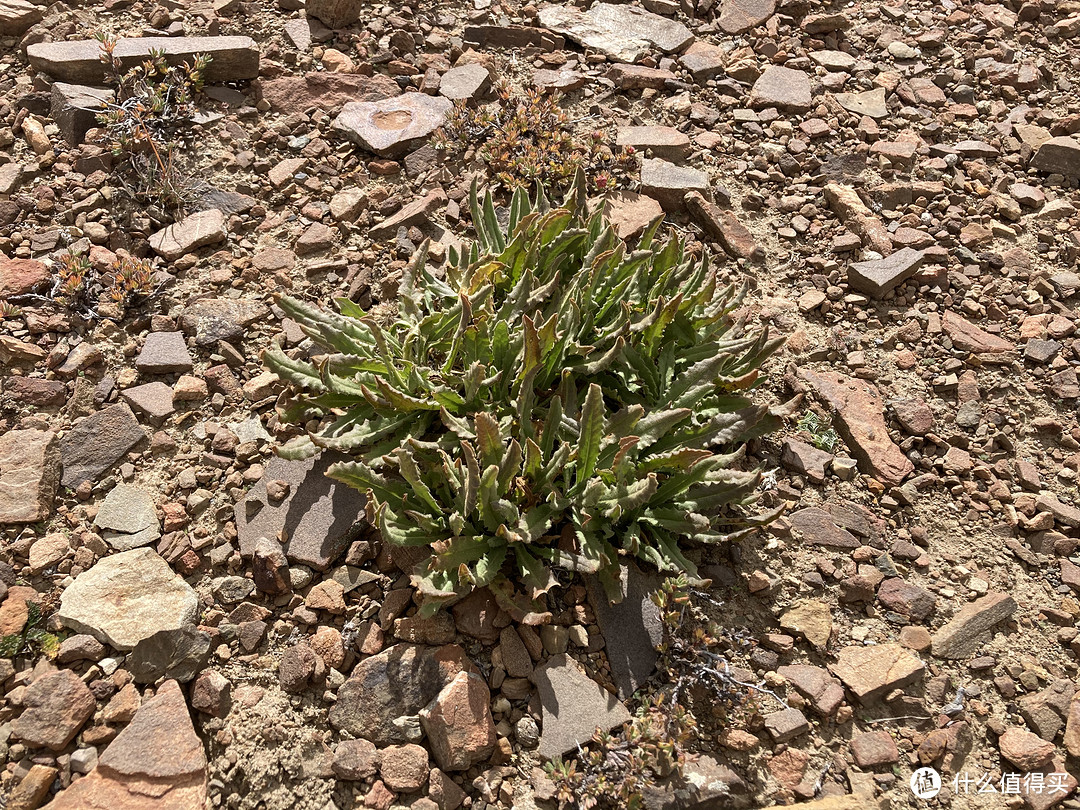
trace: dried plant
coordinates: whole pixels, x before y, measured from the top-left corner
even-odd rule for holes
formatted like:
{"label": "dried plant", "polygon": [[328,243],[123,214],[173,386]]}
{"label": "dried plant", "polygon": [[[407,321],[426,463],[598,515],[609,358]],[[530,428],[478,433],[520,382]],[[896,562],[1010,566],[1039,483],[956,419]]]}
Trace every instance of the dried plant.
{"label": "dried plant", "polygon": [[188,188],[177,168],[178,139],[191,123],[196,110],[193,97],[202,87],[210,56],[205,54],[196,55],[190,64],[170,65],[161,51],[152,50],[146,60],[127,70],[114,52],[116,41],[98,34],[101,45],[101,59],[108,69],[116,100],[108,101],[97,119],[107,131],[114,154],[123,158],[123,180],[137,201],[161,206],[168,211],[182,211]]}
{"label": "dried plant", "polygon": [[571,121],[559,105],[557,95],[530,88],[521,96],[515,96],[504,81],[497,88],[497,100],[489,105],[472,106],[457,101],[446,123],[433,137],[432,144],[452,158],[461,157],[470,147],[476,147],[476,155],[486,163],[493,178],[510,189],[523,186],[531,188],[538,183],[559,194],[568,188],[579,169],[585,172],[591,189],[602,192],[625,186],[636,168],[634,150],[629,147],[616,151],[604,143],[604,134],[596,130],[583,137],[573,135]]}
{"label": "dried plant", "polygon": [[74,312],[89,318],[99,318],[98,308],[102,299],[116,305],[122,314],[143,302],[155,293],[152,267],[148,260],[122,256],[116,258],[106,273],[98,273],[86,255],[80,252],[68,252],[60,257],[57,278],[51,293],[52,298]]}

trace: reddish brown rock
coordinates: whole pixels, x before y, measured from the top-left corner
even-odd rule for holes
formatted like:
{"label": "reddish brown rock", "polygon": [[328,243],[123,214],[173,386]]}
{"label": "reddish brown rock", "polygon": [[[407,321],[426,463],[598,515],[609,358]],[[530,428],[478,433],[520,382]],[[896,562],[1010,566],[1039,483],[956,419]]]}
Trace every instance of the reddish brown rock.
{"label": "reddish brown rock", "polygon": [[873,646],[851,646],[841,649],[836,662],[828,667],[863,703],[868,703],[882,697],[892,689],[904,687],[921,678],[926,670],[924,664],[898,644],[891,643]]}
{"label": "reddish brown rock", "polygon": [[885,225],[878,219],[862,201],[857,192],[852,187],[830,182],[824,189],[825,197],[830,207],[845,226],[862,240],[864,247],[874,250],[883,255],[892,254],[892,240]]}
{"label": "reddish brown rock", "polygon": [[261,95],[275,110],[286,113],[300,113],[314,108],[327,112],[337,111],[350,101],[377,101],[399,95],[401,91],[397,83],[387,76],[380,74],[372,76],[324,72],[310,72],[302,76],[287,76],[261,82]]}
{"label": "reddish brown rock", "polygon": [[874,768],[895,763],[899,760],[899,752],[896,744],[891,735],[885,731],[872,731],[852,735],[851,748],[856,764],[861,768]]}
{"label": "reddish brown rock", "polygon": [[1013,727],[1007,730],[1000,737],[998,741],[999,748],[1003,757],[1018,767],[1022,772],[1029,772],[1047,765],[1051,760],[1056,750],[1054,744],[1025,729]]}
{"label": "reddish brown rock", "polygon": [[775,0],[723,0],[720,6],[720,14],[717,22],[722,30],[728,34],[739,34],[749,30],[763,23],[775,12],[776,4]]}
{"label": "reddish brown rock", "polygon": [[429,773],[427,750],[420,745],[410,744],[388,746],[379,752],[379,771],[385,785],[395,791],[409,793],[419,790],[427,781]]}
{"label": "reddish brown rock", "polygon": [[490,692],[482,677],[466,672],[460,672],[420,714],[421,722],[436,761],[443,771],[463,771],[487,759],[493,752],[497,738],[490,708]]}
{"label": "reddish brown rock", "polygon": [[13,296],[23,295],[32,292],[47,283],[51,277],[48,269],[42,262],[28,259],[9,259],[0,255],[0,300]]}
{"label": "reddish brown rock", "polygon": [[96,702],[93,695],[76,673],[71,670],[63,669],[43,676],[29,686],[24,697],[22,714],[13,722],[13,731],[23,742],[32,747],[46,747],[56,751],[63,749],[74,737],[82,726],[93,714]]}
{"label": "reddish brown rock", "polygon": [[817,714],[827,717],[835,713],[844,699],[845,693],[840,681],[830,675],[825,668],[809,665],[791,665],[778,668],[777,673],[786,679],[806,698],[811,701],[811,706]]}
{"label": "reddish brown rock", "polygon": [[1011,351],[1015,348],[1012,343],[989,333],[955,313],[947,310],[943,315],[941,323],[944,331],[951,341],[954,347],[973,353],[1002,353]]}
{"label": "reddish brown rock", "polygon": [[0,525],[34,523],[48,518],[52,514],[53,502],[61,473],[61,450],[56,434],[50,431],[29,429],[25,430],[10,430],[0,436]]}
{"label": "reddish brown rock", "polygon": [[204,806],[207,790],[206,758],[201,741],[195,732],[179,685],[174,681],[165,681],[154,696],[143,703],[130,723],[115,738],[101,756],[95,769],[58,796],[50,808],[57,810],[123,810],[138,808],[161,810],[190,810]]}
{"label": "reddish brown rock", "polygon": [[991,593],[964,607],[945,625],[932,636],[932,653],[937,657],[950,659],[963,658],[975,653],[987,639],[992,628],[1001,623],[1015,612],[1018,607],[1016,600],[1010,595],[1002,593]]}
{"label": "reddish brown rock", "polygon": [[724,210],[709,202],[698,191],[691,191],[683,198],[686,207],[695,220],[710,237],[717,240],[728,254],[734,258],[743,258],[761,261],[765,258],[765,251],[757,242],[749,230],[733,212]]}
{"label": "reddish brown rock", "polygon": [[882,399],[873,383],[848,377],[836,372],[817,372],[803,369],[801,376],[836,413],[838,429],[859,462],[863,472],[873,476],[890,485],[897,485],[914,470],[914,465],[890,439],[884,419]]}
{"label": "reddish brown rock", "polygon": [[41,806],[58,774],[57,768],[40,764],[36,764],[31,767],[22,780],[6,798],[5,810],[34,810]]}

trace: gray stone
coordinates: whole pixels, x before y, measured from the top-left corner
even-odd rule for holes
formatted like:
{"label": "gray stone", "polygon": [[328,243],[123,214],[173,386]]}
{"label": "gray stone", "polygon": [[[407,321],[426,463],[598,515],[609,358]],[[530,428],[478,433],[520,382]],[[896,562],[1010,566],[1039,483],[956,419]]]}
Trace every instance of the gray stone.
{"label": "gray stone", "polygon": [[164,677],[183,683],[190,681],[207,665],[211,651],[211,635],[192,626],[182,628],[162,630],[138,642],[128,657],[125,666],[137,683],[153,683]]}
{"label": "gray stone", "polygon": [[337,29],[352,25],[359,19],[367,5],[363,0],[308,0],[305,6],[307,15],[317,19],[324,23],[332,29]]}
{"label": "gray stone", "polygon": [[434,647],[406,644],[397,644],[358,663],[338,692],[338,699],[329,711],[329,724],[336,729],[348,731],[351,735],[369,740],[380,747],[409,741],[406,727],[394,721],[404,717],[417,717],[460,672],[473,669],[463,649],[457,645]]}
{"label": "gray stone", "polygon": [[1040,145],[1030,164],[1043,172],[1057,173],[1069,176],[1080,176],[1080,140],[1073,137],[1061,136],[1051,138]]}
{"label": "gray stone", "polygon": [[785,743],[809,731],[810,727],[804,715],[798,709],[790,708],[764,715],[764,724],[775,744]]}
{"label": "gray stone", "polygon": [[169,261],[177,259],[199,248],[223,242],[227,238],[224,213],[216,209],[208,209],[190,215],[181,220],[166,227],[150,236],[149,241],[150,247],[163,258]]}
{"label": "gray stone", "polygon": [[893,689],[905,687],[922,678],[925,672],[925,666],[922,661],[896,643],[869,646],[849,646],[841,649],[835,662],[828,667],[863,704],[870,703],[884,696]]}
{"label": "gray stone", "polygon": [[614,31],[579,9],[570,6],[558,5],[549,5],[539,10],[539,22],[547,29],[562,35],[584,47],[599,51],[612,61],[633,64],[641,59],[649,51],[650,43],[642,38],[635,38],[627,31]]}
{"label": "gray stone", "polygon": [[34,429],[8,430],[0,436],[0,525],[34,523],[51,517],[55,494],[60,477],[61,461],[60,445],[54,432]]}
{"label": "gray stone", "polygon": [[215,298],[206,298],[191,302],[184,309],[179,318],[179,326],[186,335],[194,335],[196,345],[206,348],[215,347],[218,341],[239,342],[246,334],[246,327],[257,321],[265,319],[269,312],[268,308],[260,302],[247,299]]}
{"label": "gray stone", "polygon": [[475,63],[469,63],[452,68],[441,76],[439,94],[453,101],[461,100],[466,101],[483,99],[491,87],[491,76],[486,66]]}
{"label": "gray stone", "polygon": [[805,72],[780,66],[771,66],[764,71],[754,84],[750,96],[750,106],[756,109],[772,107],[793,112],[806,112],[812,107],[812,99],[809,77]]}
{"label": "gray stone", "polygon": [[686,26],[674,20],[628,4],[595,3],[586,14],[602,29],[628,36],[632,39],[645,41],[666,53],[676,53],[681,51],[694,40],[694,36]]}
{"label": "gray stone", "polygon": [[113,91],[107,89],[66,83],[57,81],[52,85],[50,114],[65,140],[72,146],[81,144],[88,130],[98,126],[97,116],[115,96]]}
{"label": "gray stone", "polygon": [[103,537],[114,549],[125,551],[146,545],[158,539],[161,533],[152,494],[143,488],[121,483],[110,491],[101,505],[94,522],[95,527],[103,530]]}
{"label": "gray stone", "polygon": [[974,654],[984,645],[989,638],[993,628],[1010,617],[1018,608],[1016,600],[1010,595],[1002,593],[990,593],[964,607],[946,624],[933,634],[931,641],[931,652],[936,657],[950,659],[964,658]]}
{"label": "gray stone", "polygon": [[76,424],[62,439],[60,445],[63,468],[61,483],[64,487],[75,488],[83,481],[95,481],[118,461],[133,447],[147,436],[127,404],[118,404],[92,414]]}
{"label": "gray stone", "polygon": [[770,18],[776,10],[776,0],[723,0],[720,5],[720,13],[717,21],[722,31],[728,34],[740,34],[760,25]]}
{"label": "gray stone", "polygon": [[596,620],[605,640],[605,648],[614,681],[622,699],[628,700],[636,690],[644,684],[653,673],[658,655],[657,648],[663,639],[663,625],[658,608],[650,598],[660,585],[660,577],[653,573],[645,573],[633,562],[621,567],[620,582],[622,593],[622,601],[612,604],[600,582],[592,575],[586,579],[588,594],[596,616]]}
{"label": "gray stone", "polygon": [[1024,352],[1025,358],[1035,363],[1044,364],[1052,360],[1063,348],[1063,344],[1055,340],[1044,340],[1036,338],[1031,338],[1026,342]]}
{"label": "gray stone", "polygon": [[708,176],[702,171],[694,168],[679,166],[660,159],[646,159],[642,161],[641,178],[642,193],[652,197],[659,202],[666,212],[676,212],[684,210],[685,206],[684,200],[688,192],[697,191],[709,197],[709,185]]}
{"label": "gray stone", "polygon": [[74,630],[89,634],[121,651],[131,650],[142,640],[164,629],[175,629],[196,623],[198,615],[198,597],[194,590],[171,570],[167,562],[152,549],[139,548],[105,557],[88,570],[78,575],[62,594],[58,617],[61,623]]}
{"label": "gray stone", "polygon": [[193,370],[193,361],[188,349],[182,332],[151,332],[147,337],[142,349],[134,362],[136,367],[141,373],[157,374],[184,373]]}
{"label": "gray stone", "polygon": [[535,669],[532,678],[537,690],[542,710],[542,732],[538,753],[542,758],[550,759],[576,750],[578,746],[590,740],[598,727],[606,731],[616,728],[630,719],[630,713],[618,699],[590,678],[578,663],[564,654],[558,654]]}
{"label": "gray stone", "polygon": [[370,102],[350,102],[344,106],[331,126],[335,131],[363,148],[383,157],[398,158],[422,146],[430,135],[444,123],[453,105],[449,99],[418,93],[408,93],[392,98]]}
{"label": "gray stone", "polygon": [[144,416],[151,425],[159,426],[174,412],[173,399],[173,389],[162,381],[156,381],[126,389],[119,395],[135,412]]}
{"label": "gray stone", "polygon": [[[260,538],[288,538],[283,548],[289,560],[323,571],[346,549],[362,528],[361,520],[366,502],[363,493],[325,476],[327,469],[335,462],[347,460],[345,456],[332,452],[325,452],[314,458],[302,461],[292,461],[274,457],[268,461],[262,480],[234,507],[241,555],[252,556]],[[267,482],[280,480],[289,483],[289,495],[280,501],[271,501],[267,495]]]}
{"label": "gray stone", "polygon": [[876,298],[880,298],[913,276],[925,259],[925,252],[906,247],[884,258],[876,260],[854,263],[849,266],[847,276],[849,284],[852,288]]}
{"label": "gray stone", "polygon": [[41,21],[43,17],[43,9],[24,0],[0,0],[0,35],[18,37],[25,33],[27,29]]}
{"label": "gray stone", "polygon": [[639,151],[650,150],[657,157],[672,161],[682,160],[689,156],[691,149],[689,136],[672,127],[662,126],[629,126],[619,128],[616,135],[616,145],[620,147],[631,147]]}
{"label": "gray stone", "polygon": [[[205,74],[205,81],[212,83],[257,78],[260,54],[257,44],[249,37],[234,37],[153,37],[121,38],[116,41],[114,57],[119,59],[124,69],[128,69],[145,60],[152,50],[162,52],[167,62],[173,66],[189,62],[198,54],[208,54],[211,58]],[[26,51],[31,67],[49,75],[56,80],[76,84],[103,83],[107,78],[106,66],[101,62],[101,44],[95,39],[30,44]]]}
{"label": "gray stone", "polygon": [[835,94],[836,102],[846,110],[861,116],[863,115],[873,118],[885,118],[888,114],[886,103],[886,93],[883,87],[874,89],[862,92],[839,93]]}

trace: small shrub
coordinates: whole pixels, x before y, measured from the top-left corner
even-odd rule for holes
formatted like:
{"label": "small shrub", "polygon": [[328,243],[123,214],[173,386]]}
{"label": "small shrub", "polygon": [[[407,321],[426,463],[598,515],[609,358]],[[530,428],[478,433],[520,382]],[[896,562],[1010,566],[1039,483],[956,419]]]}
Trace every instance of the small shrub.
{"label": "small shrub", "polygon": [[101,274],[95,269],[86,255],[80,252],[70,253],[61,255],[53,298],[67,308],[85,317],[96,319],[99,315],[98,308],[102,300],[115,305],[122,315],[129,309],[141,303],[154,293],[152,269],[149,261],[121,255],[114,261],[107,273]]}
{"label": "small shrub", "polygon": [[[707,259],[688,258],[679,239],[656,242],[657,219],[632,253],[600,214],[586,216],[581,174],[565,205],[552,209],[542,191],[532,203],[520,189],[511,200],[508,230],[500,228],[491,198],[470,195],[479,241],[451,256],[443,278],[425,267],[425,246],[401,281],[398,321],[386,330],[348,299],[338,299],[339,315],[285,296],[277,302],[324,353],[310,360],[291,358],[274,346],[265,355],[266,364],[294,387],[294,400],[280,411],[285,422],[319,426],[278,451],[286,457],[306,457],[326,447],[352,455],[353,461],[332,465],[328,474],[369,494],[369,515],[390,545],[430,546],[434,553],[413,576],[429,612],[476,587],[488,585],[520,619],[539,623],[548,617],[533,611],[534,601],[554,583],[548,566],[598,574],[614,596],[620,556],[636,556],[664,570],[696,572],[680,548],[684,541],[718,543],[741,536],[772,516],[748,515],[761,470],[740,470],[746,440],[775,428],[778,420],[744,394],[758,382],[758,367],[781,343],[734,317],[746,291],[721,286]],[[526,587],[523,595],[513,589],[518,576]]]}
{"label": "small shrub", "polygon": [[28,617],[23,632],[0,636],[0,658],[13,658],[18,655],[27,655],[33,657],[44,655],[50,660],[56,657],[60,646],[60,639],[54,634],[47,632],[42,626],[44,617],[40,605],[31,601],[27,605]]}
{"label": "small shrub", "polygon": [[121,177],[135,200],[160,205],[168,211],[182,210],[187,192],[186,185],[177,167],[176,142],[181,133],[190,125],[195,111],[194,96],[202,87],[206,69],[212,59],[208,54],[195,55],[193,62],[171,67],[161,51],[151,51],[149,58],[126,71],[114,52],[115,42],[100,34],[101,58],[108,68],[115,98],[97,118],[107,132],[114,154],[124,159]]}
{"label": "small shrub", "polygon": [[531,187],[539,183],[556,192],[564,192],[573,181],[579,168],[585,172],[593,189],[603,192],[622,187],[636,167],[633,148],[614,150],[604,143],[604,134],[596,130],[582,137],[573,134],[571,120],[559,105],[557,95],[530,88],[523,95],[515,96],[504,81],[497,87],[497,100],[491,104],[471,107],[462,101],[457,102],[446,123],[431,140],[435,148],[454,158],[460,157],[471,147],[477,147],[476,155],[486,163],[493,178],[508,188]]}
{"label": "small shrub", "polygon": [[16,305],[6,300],[2,300],[0,303],[0,322],[9,319],[14,319],[18,317],[22,314],[22,310]]}
{"label": "small shrub", "polygon": [[840,441],[839,436],[828,420],[821,417],[813,411],[807,411],[800,419],[797,424],[797,428],[808,433],[810,437],[812,446],[830,453],[834,452]]}

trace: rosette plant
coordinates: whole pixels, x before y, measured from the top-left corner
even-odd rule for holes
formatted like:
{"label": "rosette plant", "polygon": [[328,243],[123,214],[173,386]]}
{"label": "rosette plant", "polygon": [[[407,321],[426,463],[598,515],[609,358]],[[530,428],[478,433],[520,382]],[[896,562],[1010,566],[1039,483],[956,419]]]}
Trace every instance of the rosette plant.
{"label": "rosette plant", "polygon": [[707,258],[692,258],[680,239],[657,240],[661,219],[653,222],[633,249],[620,239],[600,211],[589,214],[580,175],[564,204],[553,207],[541,189],[534,200],[518,189],[501,224],[490,195],[479,198],[474,184],[470,200],[477,240],[461,251],[452,250],[442,273],[427,266],[423,247],[401,279],[397,320],[385,327],[348,299],[336,300],[336,312],[282,295],[278,305],[312,340],[315,350],[301,357],[270,348],[264,360],[293,390],[280,412],[282,420],[305,426],[305,434],[278,449],[282,456],[298,458],[331,448],[352,458],[332,466],[327,474],[368,494],[368,515],[389,545],[431,547],[412,575],[428,612],[486,585],[521,621],[544,622],[536,601],[554,582],[553,567],[596,574],[616,597],[620,557],[627,556],[696,578],[695,564],[683,553],[686,545],[734,540],[772,517],[751,510],[762,470],[745,464],[746,441],[776,427],[778,418],[748,397],[763,362],[782,342],[736,317],[746,290],[722,285]]}

